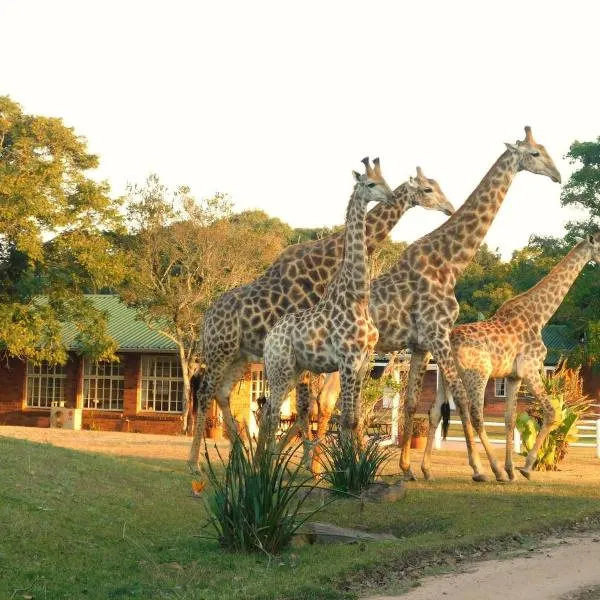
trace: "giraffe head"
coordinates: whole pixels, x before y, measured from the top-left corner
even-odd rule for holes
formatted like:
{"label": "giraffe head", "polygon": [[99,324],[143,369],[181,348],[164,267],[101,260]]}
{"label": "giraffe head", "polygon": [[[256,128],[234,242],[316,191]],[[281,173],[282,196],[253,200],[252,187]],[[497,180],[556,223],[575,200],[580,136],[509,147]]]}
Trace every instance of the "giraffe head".
{"label": "giraffe head", "polygon": [[590,247],[591,253],[591,260],[600,265],[600,231],[586,236],[583,242]]}
{"label": "giraffe head", "polygon": [[[407,183],[407,188],[409,192],[410,206],[420,206],[426,209],[440,211],[449,216],[453,214],[455,210],[453,206],[446,197],[439,185],[434,179],[430,179],[425,176],[421,168],[417,166],[417,177],[410,177]],[[399,192],[398,187],[394,192]]]}
{"label": "giraffe head", "polygon": [[365,173],[362,175],[353,170],[353,174],[355,181],[355,189],[365,204],[372,202],[381,202],[391,205],[395,202],[394,194],[383,177],[381,171],[379,158],[373,159],[373,167],[371,167],[369,157],[365,157],[362,161],[365,166]]}
{"label": "giraffe head", "polygon": [[561,176],[556,166],[543,145],[537,143],[534,139],[531,131],[531,127],[525,126],[525,139],[514,144],[506,143],[507,148],[518,156],[518,161],[519,170],[526,170],[532,173],[547,176],[554,182],[561,183]]}

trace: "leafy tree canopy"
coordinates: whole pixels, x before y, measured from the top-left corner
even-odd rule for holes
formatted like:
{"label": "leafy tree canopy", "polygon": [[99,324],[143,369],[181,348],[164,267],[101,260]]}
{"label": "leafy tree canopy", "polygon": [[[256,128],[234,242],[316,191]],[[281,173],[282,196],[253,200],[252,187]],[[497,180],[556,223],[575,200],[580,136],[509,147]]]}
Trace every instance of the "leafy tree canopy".
{"label": "leafy tree canopy", "polygon": [[93,181],[87,173],[98,166],[98,157],[87,152],[86,141],[59,119],[25,114],[19,105],[3,95],[0,99],[0,351],[12,356],[37,360],[64,361],[67,355],[60,341],[60,323],[69,320],[79,327],[81,346],[97,357],[111,356],[115,347],[105,331],[103,318],[83,298],[84,291],[94,291],[114,283],[120,276],[119,261],[115,261],[113,251],[106,230],[119,228],[118,203],[110,198],[108,183]]}

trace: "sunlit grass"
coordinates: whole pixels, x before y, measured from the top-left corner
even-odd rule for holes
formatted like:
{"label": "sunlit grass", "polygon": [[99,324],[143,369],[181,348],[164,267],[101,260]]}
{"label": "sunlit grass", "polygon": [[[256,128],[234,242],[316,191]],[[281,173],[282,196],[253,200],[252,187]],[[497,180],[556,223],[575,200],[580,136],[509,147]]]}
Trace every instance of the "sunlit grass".
{"label": "sunlit grass", "polygon": [[[532,482],[519,481],[511,485],[471,483],[464,452],[435,452],[433,467],[435,481],[410,484],[406,498],[391,504],[368,504],[362,509],[359,501],[343,499],[327,507],[318,520],[395,534],[399,541],[351,545],[296,546],[276,557],[236,555],[221,549],[216,540],[206,539],[203,527],[207,517],[202,501],[191,496],[191,478],[183,462],[114,457],[85,453],[0,437],[0,598],[31,596],[41,599],[122,598],[249,599],[354,598],[357,582],[386,573],[408,557],[462,547],[493,538],[524,535],[564,521],[574,521],[600,513],[600,464],[591,451],[573,451],[560,472],[539,474]],[[387,467],[389,474],[397,470],[396,456]]]}

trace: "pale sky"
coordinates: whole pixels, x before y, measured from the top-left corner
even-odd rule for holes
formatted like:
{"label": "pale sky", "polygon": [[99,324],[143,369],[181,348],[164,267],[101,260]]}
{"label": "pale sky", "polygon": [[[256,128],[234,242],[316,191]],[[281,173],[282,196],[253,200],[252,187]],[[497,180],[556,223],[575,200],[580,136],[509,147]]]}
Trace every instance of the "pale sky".
{"label": "pale sky", "polygon": [[[598,88],[598,29],[600,6],[592,1],[511,1],[312,1],[121,1],[0,0],[3,58],[0,68],[0,91],[21,104],[26,112],[59,117],[88,139],[90,150],[100,155],[99,177],[109,179],[115,196],[123,193],[126,182],[141,182],[154,171],[169,185],[188,184],[196,196],[209,196],[218,191],[230,194],[238,210],[257,207],[295,226],[320,226],[341,223],[352,187],[351,169],[360,169],[363,155],[380,156],[384,175],[391,186],[400,185],[420,165],[428,176],[436,179],[456,207],[463,202],[504,148],[503,142],[523,138],[523,125],[531,124],[535,138],[546,146],[566,180],[572,168],[563,158],[573,140],[593,140],[600,134],[600,100]],[[534,233],[560,235],[565,222],[581,214],[559,206],[559,186],[542,177],[519,173],[485,241],[508,257]],[[392,238],[412,241],[444,222],[445,216],[413,208],[395,229]]]}

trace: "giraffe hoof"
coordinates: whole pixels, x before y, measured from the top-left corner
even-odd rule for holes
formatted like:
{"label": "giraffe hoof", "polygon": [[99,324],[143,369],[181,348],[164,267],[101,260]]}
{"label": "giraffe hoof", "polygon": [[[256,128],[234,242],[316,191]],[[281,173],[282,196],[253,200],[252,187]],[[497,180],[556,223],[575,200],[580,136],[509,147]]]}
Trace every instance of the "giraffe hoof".
{"label": "giraffe hoof", "polygon": [[496,473],[496,481],[500,483],[507,483],[511,481],[511,479],[506,474],[502,473],[498,473],[497,475]]}
{"label": "giraffe hoof", "polygon": [[515,476],[514,471],[512,468],[508,469],[507,467],[506,471],[509,481],[513,481],[515,480]]}
{"label": "giraffe hoof", "polygon": [[531,480],[531,474],[530,470],[529,470],[524,467],[516,469],[528,480]]}
{"label": "giraffe hoof", "polygon": [[429,470],[423,469],[422,468],[422,472],[425,480],[427,481],[431,481],[431,473]]}
{"label": "giraffe hoof", "polygon": [[417,481],[417,479],[413,473],[412,470],[409,469],[408,471],[404,472],[404,473],[403,477],[404,481]]}
{"label": "giraffe hoof", "polygon": [[200,466],[198,463],[190,462],[192,461],[187,461],[187,465],[192,475],[199,475],[201,472]]}
{"label": "giraffe hoof", "polygon": [[485,474],[481,473],[477,473],[472,476],[472,480],[475,482],[487,482],[488,480],[487,476]]}

